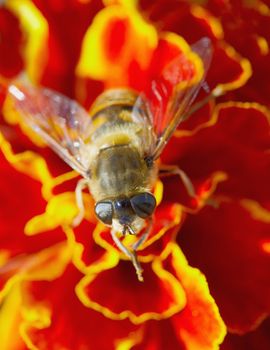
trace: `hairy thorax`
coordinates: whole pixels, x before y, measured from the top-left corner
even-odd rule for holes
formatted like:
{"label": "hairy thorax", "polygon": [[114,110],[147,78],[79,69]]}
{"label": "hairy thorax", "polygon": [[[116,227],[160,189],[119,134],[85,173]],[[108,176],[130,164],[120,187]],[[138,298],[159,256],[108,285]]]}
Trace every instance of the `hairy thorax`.
{"label": "hairy thorax", "polygon": [[98,157],[94,171],[93,177],[96,179],[96,189],[99,193],[99,197],[101,196],[105,198],[116,198],[120,196],[127,197],[139,192],[144,191],[149,188],[149,180],[150,172],[144,160],[140,156],[136,149],[129,145],[119,145],[113,146],[101,150]]}

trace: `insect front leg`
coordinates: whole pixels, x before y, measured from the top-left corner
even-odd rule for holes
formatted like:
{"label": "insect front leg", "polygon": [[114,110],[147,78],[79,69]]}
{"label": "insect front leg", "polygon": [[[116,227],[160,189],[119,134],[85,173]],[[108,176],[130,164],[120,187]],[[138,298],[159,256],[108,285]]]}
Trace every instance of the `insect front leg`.
{"label": "insect front leg", "polygon": [[77,206],[79,211],[78,214],[73,220],[72,226],[75,227],[79,225],[82,221],[84,217],[85,211],[83,199],[83,190],[88,187],[88,180],[86,179],[80,179],[77,184],[75,192]]}
{"label": "insect front leg", "polygon": [[139,239],[134,243],[132,247],[134,251],[138,250],[138,249],[141,245],[145,243],[145,242],[148,238],[150,233],[153,226],[153,220],[151,217],[148,221],[147,227],[145,231]]}
{"label": "insect front leg", "polygon": [[142,274],[143,270],[137,257],[136,251],[131,251],[125,246],[124,245],[117,236],[116,233],[117,232],[113,229],[111,229],[111,235],[114,242],[119,249],[120,250],[128,257],[129,257],[136,271],[137,276],[139,281],[142,282],[143,282],[143,278]]}
{"label": "insect front leg", "polygon": [[160,177],[165,176],[178,175],[180,178],[186,189],[188,193],[191,197],[196,197],[196,195],[194,187],[191,181],[186,173],[177,166],[163,165],[161,165],[159,169],[159,175]]}

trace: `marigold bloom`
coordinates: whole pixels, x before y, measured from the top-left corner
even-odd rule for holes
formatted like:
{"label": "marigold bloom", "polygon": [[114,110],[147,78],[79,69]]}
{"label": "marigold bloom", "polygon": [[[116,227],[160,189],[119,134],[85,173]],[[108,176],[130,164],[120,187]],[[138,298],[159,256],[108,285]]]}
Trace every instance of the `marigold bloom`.
{"label": "marigold bloom", "polygon": [[[100,350],[106,349],[209,350],[268,349],[270,342],[267,338],[270,288],[269,189],[268,183],[270,169],[269,140],[268,80],[260,78],[267,70],[269,31],[267,27],[270,10],[261,0],[256,8],[247,2],[199,1],[81,1],[6,0],[0,11],[0,48],[0,93],[1,97],[0,148],[1,219],[0,224],[0,328],[1,350],[37,349]],[[5,98],[7,84],[23,71],[34,84],[50,87],[75,99],[88,109],[101,91],[113,87],[126,87],[148,93],[151,80],[161,74],[164,66],[180,53],[185,57],[185,64],[180,67],[185,81],[196,80],[202,73],[202,61],[188,46],[205,35],[213,42],[214,54],[207,79],[210,89],[219,86],[226,94],[215,102],[211,102],[182,124],[162,154],[161,163],[179,165],[188,175],[195,187],[196,199],[189,197],[178,177],[168,177],[158,181],[154,189],[158,205],[155,213],[153,232],[137,253],[144,270],[145,283],[139,283],[130,263],[112,242],[107,228],[97,222],[93,211],[94,203],[89,194],[83,194],[87,210],[84,222],[75,230],[70,226],[77,212],[74,190],[78,175],[58,158],[10,107]],[[251,16],[254,21],[244,21],[245,16]],[[133,237],[126,237],[128,245]]]}

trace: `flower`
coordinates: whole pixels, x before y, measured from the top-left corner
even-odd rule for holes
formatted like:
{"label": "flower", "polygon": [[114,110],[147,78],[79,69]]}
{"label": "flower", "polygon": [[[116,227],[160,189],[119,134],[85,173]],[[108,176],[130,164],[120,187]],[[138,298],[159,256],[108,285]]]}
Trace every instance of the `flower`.
{"label": "flower", "polygon": [[[0,129],[1,165],[1,247],[0,256],[1,296],[0,331],[3,349],[123,349],[218,349],[248,349],[245,339],[250,339],[260,346],[270,345],[264,334],[268,326],[269,304],[269,213],[268,209],[269,139],[269,110],[256,102],[228,101],[240,98],[256,87],[256,58],[241,49],[230,36],[230,22],[230,7],[221,8],[219,2],[212,1],[202,6],[195,2],[158,1],[154,4],[147,1],[71,1],[10,0],[1,8],[3,32],[13,31],[16,38],[4,56],[8,66],[0,63],[3,102],[7,83],[21,71],[23,62],[25,72],[33,83],[48,86],[76,99],[88,109],[103,89],[111,87],[126,87],[145,92],[150,100],[149,82],[154,78],[161,77],[164,66],[180,54],[184,57],[183,80],[192,84],[203,72],[202,61],[188,46],[205,35],[211,38],[214,48],[213,59],[207,79],[210,89],[219,86],[226,94],[215,104],[211,102],[182,124],[161,156],[161,163],[179,165],[189,176],[195,187],[196,200],[188,196],[183,185],[177,177],[164,178],[155,185],[155,194],[158,205],[154,219],[154,230],[138,253],[144,271],[145,283],[139,283],[130,263],[112,242],[108,230],[95,219],[91,195],[83,194],[87,211],[85,219],[78,228],[72,229],[71,224],[77,212],[74,190],[77,175],[56,157],[10,108],[7,100],[3,105]],[[241,2],[239,6],[241,15],[248,9]],[[7,45],[6,35],[1,45]],[[11,55],[15,60],[6,60]]]}

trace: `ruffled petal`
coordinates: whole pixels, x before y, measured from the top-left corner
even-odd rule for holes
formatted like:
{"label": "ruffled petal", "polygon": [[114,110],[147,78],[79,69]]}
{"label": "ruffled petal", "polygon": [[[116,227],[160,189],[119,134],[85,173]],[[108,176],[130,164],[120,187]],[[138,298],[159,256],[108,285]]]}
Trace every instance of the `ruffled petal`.
{"label": "ruffled petal", "polygon": [[175,331],[186,345],[186,349],[195,350],[203,350],[218,349],[224,338],[226,331],[224,324],[220,316],[218,308],[214,300],[210,295],[208,285],[205,278],[199,270],[189,266],[184,256],[179,248],[175,245],[172,251],[171,262],[172,266],[186,293],[187,301],[185,309],[173,317],[172,321]]}
{"label": "ruffled petal", "polygon": [[[233,198],[247,198],[252,199],[261,203],[268,203],[270,194],[268,183],[270,167],[270,159],[268,150],[270,146],[269,131],[269,116],[266,108],[257,104],[247,103],[236,103],[232,102],[218,105],[210,122],[203,125],[194,132],[190,132],[188,136],[181,137],[181,132],[179,132],[179,138],[173,138],[164,153],[163,158],[164,163],[177,164],[183,169],[194,182],[203,180],[216,171],[220,171],[227,174],[227,180],[222,182],[217,188],[214,196],[229,196]],[[170,149],[178,149],[178,152],[171,152]]]}
{"label": "ruffled petal", "polygon": [[86,274],[93,273],[98,273],[103,270],[107,268],[114,267],[117,262],[119,258],[117,252],[111,249],[105,250],[99,245],[95,243],[94,237],[95,233],[98,229],[97,225],[87,221],[84,221],[74,232],[71,230],[66,231],[67,235],[69,241],[74,242],[74,247],[73,262],[76,267],[82,272]]}
{"label": "ruffled petal", "polygon": [[213,58],[207,78],[207,82],[213,89],[216,85],[220,85],[224,91],[233,90],[245,84],[250,77],[252,72],[251,66],[249,62],[245,57],[241,57],[231,46],[222,41],[223,37],[223,30],[219,19],[201,6],[194,4],[190,4],[185,2],[165,1],[159,1],[154,4],[146,0],[140,0],[139,5],[150,19],[157,24],[160,30],[173,32],[184,37],[188,42],[192,44],[205,36],[209,37],[212,41],[214,46],[214,53]]}
{"label": "ruffled petal", "polygon": [[168,319],[164,319],[157,322],[150,320],[144,323],[141,328],[127,339],[121,340],[120,345],[125,345],[126,349],[139,350],[143,349],[148,350],[152,349],[159,350],[166,348],[180,350],[211,350],[218,349],[226,333],[224,325],[221,319],[216,305],[212,297],[210,296],[208,286],[205,278],[200,271],[189,266],[180,249],[175,244],[171,244],[170,251],[166,258],[163,262],[163,266],[179,279],[185,292],[186,299],[186,303],[182,310]]}
{"label": "ruffled petal", "polygon": [[[178,336],[172,324],[170,318],[165,320],[161,320],[157,322],[153,321],[148,321],[142,328],[140,333],[138,332],[133,336],[129,338],[130,344],[126,343],[126,350],[149,350],[153,349],[158,350],[168,349],[181,350],[185,350],[189,349],[186,345],[184,341]],[[125,344],[124,340],[121,344]],[[121,350],[121,346],[119,349]]]}
{"label": "ruffled petal", "polygon": [[22,304],[20,292],[20,287],[17,283],[12,289],[9,293],[5,298],[4,302],[1,303],[0,324],[0,328],[1,346],[3,349],[16,350],[27,350],[25,344],[18,331],[20,324],[22,320],[20,311],[21,311]]}
{"label": "ruffled petal", "polygon": [[23,68],[23,59],[21,54],[21,50],[23,45],[23,36],[20,28],[18,19],[13,15],[11,11],[4,7],[0,7],[0,34],[1,38],[0,45],[0,50],[1,54],[0,61],[0,82],[1,80],[1,76],[7,78],[12,78],[16,76]]}
{"label": "ruffled petal", "polygon": [[106,8],[98,13],[88,30],[84,39],[82,53],[77,70],[79,76],[87,76],[99,80],[106,81],[107,87],[116,86],[127,86],[128,82],[128,73],[131,62],[136,61],[138,65],[142,69],[146,69],[151,58],[151,54],[157,43],[157,33],[151,25],[144,21],[141,15],[137,11],[133,11],[126,7],[115,5]]}
{"label": "ruffled petal", "polygon": [[68,262],[71,258],[71,250],[69,246],[64,243],[61,243],[45,249],[45,248],[33,254],[23,255],[18,255],[9,259],[0,269],[0,289],[1,287],[0,297],[1,303],[5,297],[10,293],[14,285],[21,281],[30,280],[46,280],[50,281],[61,276]]}
{"label": "ruffled petal", "polygon": [[24,49],[24,53],[27,73],[31,80],[38,82],[64,93],[74,98],[76,86],[75,69],[79,57],[82,38],[87,28],[90,24],[94,16],[103,6],[102,2],[98,0],[89,2],[69,1],[70,2],[61,1],[54,3],[41,0],[31,1],[27,0],[19,1],[7,1],[8,7],[19,19],[26,36],[26,44]]}
{"label": "ruffled petal", "polygon": [[[135,324],[139,324],[151,319],[159,320],[170,317],[183,308],[186,302],[185,294],[181,286],[175,277],[163,268],[158,258],[151,263],[143,264],[145,283],[140,283],[137,279],[134,269],[130,261],[121,261],[112,269],[108,269],[101,272],[97,275],[93,274],[87,276],[82,279],[76,288],[78,296],[84,305],[101,313],[107,317],[116,320],[122,320],[127,318]],[[109,288],[104,289],[104,286],[109,286]]]}
{"label": "ruffled petal", "polygon": [[59,279],[52,282],[36,282],[24,284],[22,295],[23,308],[23,320],[20,328],[22,337],[29,348],[44,350],[65,348],[69,350],[80,349],[87,349],[93,346],[97,349],[102,350],[113,349],[118,340],[127,337],[130,332],[134,331],[136,327],[126,320],[124,321],[113,321],[106,318],[103,315],[85,307],[76,296],[74,288],[76,284],[82,276],[72,265],[70,265]]}
{"label": "ruffled petal", "polygon": [[[1,297],[6,296],[13,285],[19,281],[32,278],[35,279],[52,279],[58,277],[62,272],[67,262],[71,257],[69,247],[65,245],[66,238],[63,232],[59,228],[53,227],[54,229],[38,237],[25,235],[25,226],[28,220],[44,210],[46,202],[42,196],[42,188],[40,183],[46,183],[51,178],[45,162],[43,158],[32,152],[27,151],[20,153],[14,153],[9,142],[0,134],[1,161],[0,164],[1,171],[0,175],[1,191],[1,222],[0,226],[1,246],[1,267],[0,271],[1,283]],[[4,127],[3,130],[7,137],[12,140],[13,134],[8,127]],[[52,195],[43,190],[45,199]],[[54,266],[57,260],[58,265]]]}
{"label": "ruffled petal", "polygon": [[22,49],[24,61],[24,68],[27,72],[29,78],[35,82],[39,80],[47,58],[46,44],[48,36],[48,25],[46,19],[42,15],[40,11],[35,6],[32,1],[28,0],[9,0],[5,2],[6,7],[19,19],[21,29],[25,37],[25,41]]}
{"label": "ruffled petal", "polygon": [[[25,224],[31,217],[44,209],[45,203],[40,194],[40,184],[29,177],[14,170],[7,162],[1,153],[1,156],[1,196],[1,249],[9,251],[9,256],[25,253],[31,253],[43,247],[47,247],[64,239],[64,235],[58,230],[53,231],[46,236],[46,239],[44,236],[37,238],[33,237],[30,238],[24,235],[24,228]],[[21,186],[17,186],[18,182]],[[32,201],[28,201],[30,197]]]}
{"label": "ruffled petal", "polygon": [[270,332],[270,319],[268,318],[261,323],[256,329],[244,335],[240,336],[236,334],[228,334],[220,348],[222,350],[254,350],[258,349],[263,350],[268,350],[270,341],[269,336]]}
{"label": "ruffled petal", "polygon": [[[194,182],[197,198],[190,201],[182,184],[172,179],[164,180],[164,197],[156,212],[155,225],[149,239],[139,250],[139,258],[145,269],[145,285],[138,284],[131,264],[115,248],[107,232],[97,224],[91,209],[87,212],[86,219],[75,232],[69,227],[77,211],[73,193],[75,176],[74,172],[66,173],[67,168],[45,148],[41,149],[42,156],[37,156],[38,139],[22,128],[35,144],[28,147],[33,152],[25,152],[29,145],[16,126],[17,120],[5,119],[14,126],[13,131],[4,124],[0,141],[3,154],[3,178],[9,185],[9,193],[4,187],[5,199],[3,210],[8,216],[3,222],[4,249],[0,253],[3,294],[7,300],[9,291],[15,309],[19,310],[24,302],[23,322],[17,317],[9,321],[9,335],[14,324],[21,324],[21,334],[28,347],[46,349],[89,347],[93,340],[101,349],[116,348],[162,349],[167,346],[163,341],[169,335],[171,349],[216,349],[224,336],[224,327],[203,276],[196,270],[189,267],[179,252],[169,255],[170,246],[182,224],[186,220],[178,238],[192,263],[204,271],[229,329],[239,333],[258,327],[269,312],[268,294],[270,290],[266,272],[269,267],[270,240],[267,234],[270,220],[268,184],[269,174],[269,115],[265,108],[256,104],[230,103],[219,105],[214,110],[211,102],[201,113],[186,121],[171,141],[162,157],[164,163],[179,165]],[[215,0],[208,1],[205,7],[185,2],[165,1],[151,2],[147,0],[135,1],[80,1],[58,2],[6,0],[6,5],[19,19],[11,30],[14,35],[14,61],[10,60],[12,74],[19,72],[20,54],[17,48],[20,44],[19,22],[26,39],[26,46],[23,51],[27,71],[32,79],[76,97],[88,107],[97,94],[105,87],[124,86],[146,91],[152,78],[160,75],[167,62],[180,53],[184,53],[189,73],[196,79],[202,72],[200,59],[190,55],[190,48],[179,33],[191,44],[204,36],[210,37],[214,47],[214,54],[207,80],[211,88],[218,85],[225,91],[231,91],[223,99],[237,97],[243,100],[253,98],[267,103],[268,82],[265,78],[269,59],[269,8],[260,0],[246,10],[239,0],[230,8]],[[24,279],[54,281],[29,283],[25,287],[22,301],[18,296],[12,299],[13,292]],[[245,344],[245,340],[229,336],[224,344],[228,349]],[[62,277],[56,280],[70,259],[83,275],[70,266]],[[95,328],[103,329],[106,324],[110,338],[109,344]],[[16,231],[11,242],[6,233],[10,233],[15,211],[18,219],[12,227]],[[9,348],[22,345],[17,334]],[[121,318],[128,318],[134,323],[145,323],[136,328]],[[93,202],[85,195],[86,207],[93,208]],[[237,26],[243,15],[252,20]],[[16,178],[17,170],[22,189],[14,186]],[[69,304],[59,307],[65,296]],[[267,321],[257,330],[264,332]],[[138,6],[144,9],[144,17],[139,13]],[[158,34],[156,26],[158,22],[162,35]],[[25,204],[30,196],[35,202]],[[224,253],[231,258],[224,262]],[[119,323],[126,331],[119,332]],[[65,332],[69,326],[73,327],[72,332]],[[84,42],[81,57],[80,51],[83,38]],[[237,27],[230,28],[232,21]],[[53,271],[54,262],[58,267]],[[76,23],[67,27],[66,23]]]}
{"label": "ruffled petal", "polygon": [[241,54],[249,59],[252,65],[253,74],[251,78],[245,86],[228,97],[244,101],[246,100],[253,101],[269,105],[269,92],[270,87],[268,79],[263,78],[269,75],[269,60],[270,54],[269,50],[270,40],[269,32],[270,18],[269,16],[270,12],[269,3],[257,0],[251,2],[247,4],[245,1],[236,1],[228,3],[224,3],[220,7],[220,1],[212,0],[207,2],[206,6],[215,16],[219,18],[223,28],[225,40],[235,47]]}
{"label": "ruffled petal", "polygon": [[270,310],[270,305],[268,296],[270,292],[269,272],[270,264],[270,257],[261,248],[261,242],[267,239],[269,235],[269,224],[255,219],[243,208],[239,202],[227,200],[222,203],[216,208],[206,206],[195,216],[188,217],[178,237],[178,241],[191,264],[198,267],[206,274],[211,291],[219,307],[222,316],[230,330],[241,333],[254,329]]}

